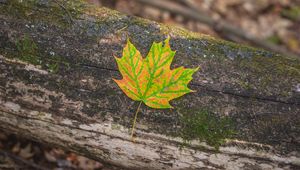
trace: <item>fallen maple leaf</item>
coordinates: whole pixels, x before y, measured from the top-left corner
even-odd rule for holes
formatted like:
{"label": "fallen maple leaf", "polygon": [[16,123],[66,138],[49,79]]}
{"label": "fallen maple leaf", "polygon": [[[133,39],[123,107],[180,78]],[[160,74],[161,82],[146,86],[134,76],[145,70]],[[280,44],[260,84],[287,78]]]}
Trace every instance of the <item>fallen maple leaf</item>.
{"label": "fallen maple leaf", "polygon": [[[170,100],[177,98],[185,94],[193,91],[186,86],[192,80],[192,76],[199,68],[191,69],[186,69],[183,67],[179,67],[172,70],[170,68],[172,62],[176,51],[172,51],[169,44],[169,37],[162,43],[153,43],[149,52],[145,59],[143,58],[140,53],[128,39],[126,45],[123,50],[123,56],[120,58],[115,57],[119,70],[123,77],[123,79],[119,80],[113,79],[127,96],[136,101],[141,101],[137,110],[136,115],[142,102],[144,102],[148,106],[152,108],[173,108],[169,103]],[[134,125],[136,120],[136,116],[135,115]]]}

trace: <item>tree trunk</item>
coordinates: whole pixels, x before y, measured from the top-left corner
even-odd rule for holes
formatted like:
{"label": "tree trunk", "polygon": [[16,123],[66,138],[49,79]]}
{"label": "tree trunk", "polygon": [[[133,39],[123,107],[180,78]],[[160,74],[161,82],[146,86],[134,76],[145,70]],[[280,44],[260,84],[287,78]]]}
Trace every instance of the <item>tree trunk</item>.
{"label": "tree trunk", "polygon": [[[231,43],[204,35],[189,32],[182,29],[126,15],[104,8],[92,7],[78,0],[72,1],[64,1],[30,0],[26,1],[10,0],[1,0],[0,5],[0,128],[40,142],[58,146],[107,163],[130,169],[270,169],[278,168],[295,169],[300,167],[299,153],[300,145],[300,61],[265,51]],[[152,109],[142,104],[133,142],[130,137],[130,129],[138,102],[130,100],[111,79],[120,77],[114,57],[120,55],[128,37],[145,57],[153,41],[163,41],[168,36],[170,36],[171,49],[177,50],[172,68],[182,66],[189,68],[200,67],[189,87],[195,91],[171,102],[175,109]]]}

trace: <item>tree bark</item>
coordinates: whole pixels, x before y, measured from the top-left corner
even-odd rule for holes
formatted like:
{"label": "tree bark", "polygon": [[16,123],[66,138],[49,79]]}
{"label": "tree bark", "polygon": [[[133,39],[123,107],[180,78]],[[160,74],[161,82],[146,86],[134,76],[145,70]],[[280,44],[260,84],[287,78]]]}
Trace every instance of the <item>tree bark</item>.
{"label": "tree bark", "polygon": [[[235,44],[200,34],[193,33],[176,27],[163,25],[158,23],[126,15],[104,8],[96,8],[79,1],[49,1],[45,0],[31,1],[0,1],[0,128],[44,143],[61,147],[73,151],[91,158],[122,167],[132,169],[272,169],[277,168],[288,169],[300,167],[299,153],[300,143],[299,133],[300,117],[300,60],[282,56],[258,49]],[[200,67],[189,87],[195,91],[171,102],[175,109],[162,110],[149,108],[142,104],[138,119],[135,140],[130,139],[130,128],[138,102],[131,101],[111,79],[120,77],[113,55],[120,57],[127,37],[134,43],[145,57],[152,42],[164,40],[167,36],[171,37],[171,47],[176,53],[172,68],[182,66],[189,68]],[[236,133],[216,150],[204,137],[199,141],[197,136],[189,141],[184,140],[184,116],[201,116],[203,109],[220,118],[226,117],[233,121],[233,131]]]}

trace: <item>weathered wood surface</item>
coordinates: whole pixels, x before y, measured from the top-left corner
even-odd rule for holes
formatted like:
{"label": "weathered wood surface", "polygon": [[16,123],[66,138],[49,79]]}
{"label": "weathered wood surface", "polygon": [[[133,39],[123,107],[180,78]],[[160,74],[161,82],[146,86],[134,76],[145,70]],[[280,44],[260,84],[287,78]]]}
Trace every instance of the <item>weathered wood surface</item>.
{"label": "weathered wood surface", "polygon": [[[45,0],[29,1],[0,1],[0,128],[45,143],[62,147],[101,161],[127,168],[147,169],[195,169],[204,167],[208,169],[272,169],[276,168],[289,169],[296,169],[300,167],[299,153],[300,145],[300,61],[260,50],[234,44],[209,37],[188,32],[184,30],[125,15],[103,8],[98,9],[84,5],[79,1],[49,1]],[[135,142],[131,142],[129,131],[137,103],[127,98],[111,79],[120,77],[113,55],[119,56],[128,36],[144,56],[153,41],[162,41],[167,35],[171,36],[171,48],[177,51],[173,67],[181,65],[191,68],[200,66],[201,70],[196,73],[190,87],[198,92],[186,95],[172,102],[173,110],[156,110],[143,106],[139,115]],[[193,141],[182,148],[181,129],[181,115],[200,112],[203,108],[218,115],[230,117],[233,121],[237,134],[217,151],[204,143]],[[20,49],[30,43],[29,49]]]}

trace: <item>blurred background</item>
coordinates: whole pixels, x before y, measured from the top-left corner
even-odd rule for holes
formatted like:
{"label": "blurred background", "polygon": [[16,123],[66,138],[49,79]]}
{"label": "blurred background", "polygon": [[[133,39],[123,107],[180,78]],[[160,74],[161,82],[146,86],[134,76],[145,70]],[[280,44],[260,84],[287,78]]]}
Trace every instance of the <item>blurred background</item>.
{"label": "blurred background", "polygon": [[87,0],[89,3],[117,10],[123,13],[153,20],[161,23],[183,27],[189,30],[240,43],[247,44],[257,47],[263,48],[267,50],[291,56],[300,56],[300,0]]}
{"label": "blurred background", "polygon": [[[274,52],[296,57],[300,57],[300,0],[86,0],[87,2],[100,7],[105,7],[117,10],[123,13],[153,20],[161,23],[183,27],[192,31],[210,35],[214,37],[225,39],[231,41],[266,49]],[[55,169],[59,170],[86,169],[93,169],[110,170],[119,168],[104,165],[100,162],[93,161],[77,154],[59,149],[52,146],[46,146],[42,144],[17,137],[11,134],[4,133],[0,131],[0,169]]]}

